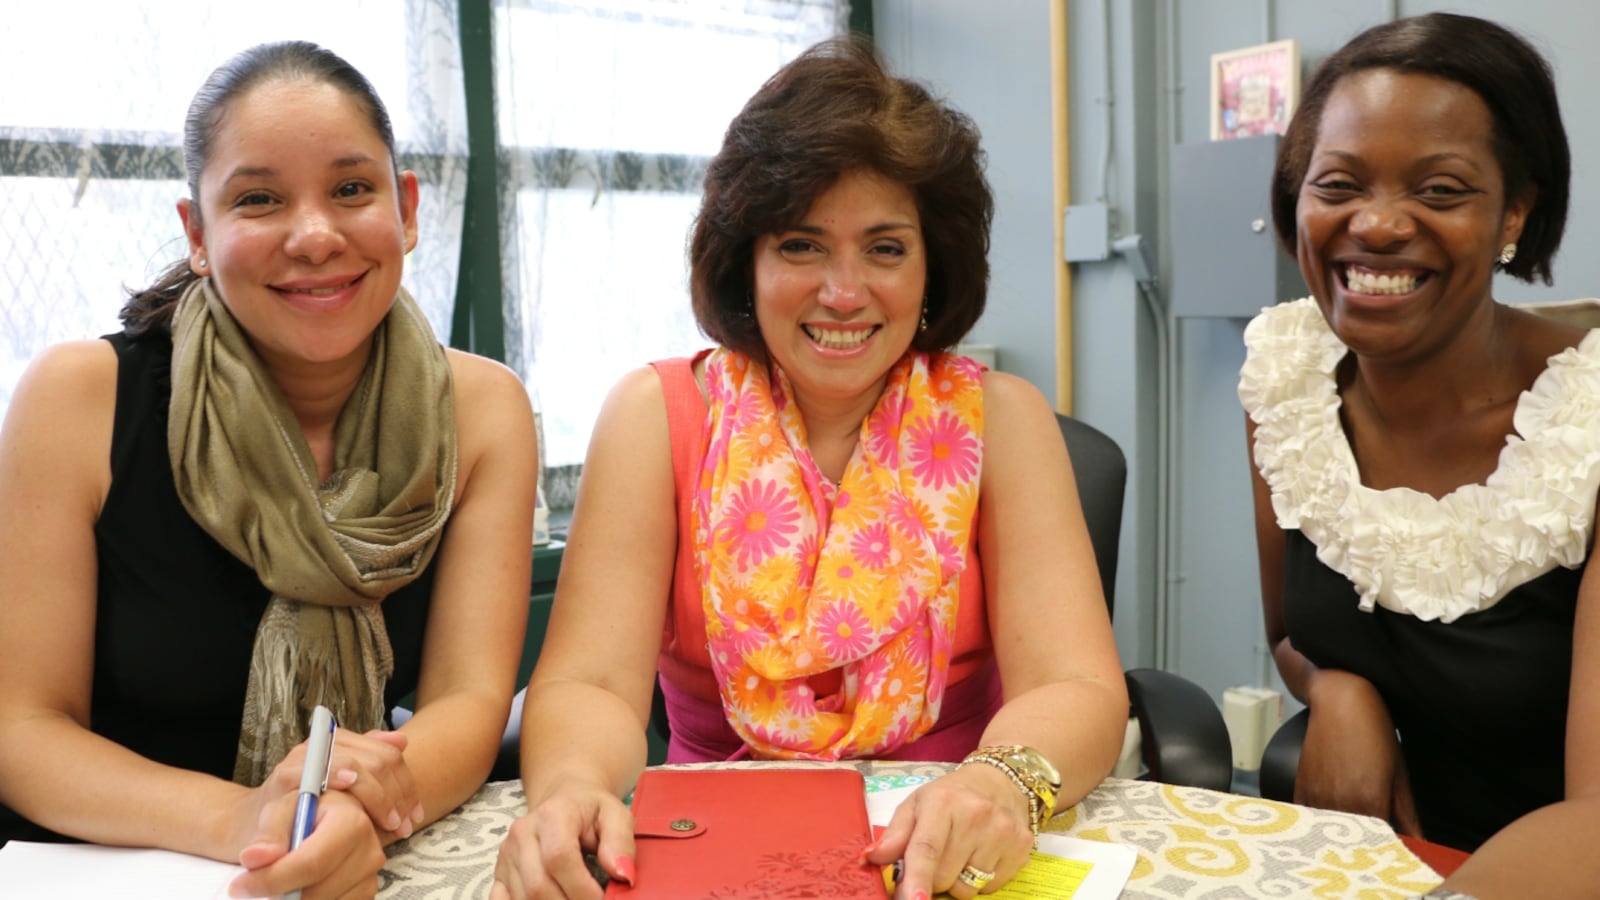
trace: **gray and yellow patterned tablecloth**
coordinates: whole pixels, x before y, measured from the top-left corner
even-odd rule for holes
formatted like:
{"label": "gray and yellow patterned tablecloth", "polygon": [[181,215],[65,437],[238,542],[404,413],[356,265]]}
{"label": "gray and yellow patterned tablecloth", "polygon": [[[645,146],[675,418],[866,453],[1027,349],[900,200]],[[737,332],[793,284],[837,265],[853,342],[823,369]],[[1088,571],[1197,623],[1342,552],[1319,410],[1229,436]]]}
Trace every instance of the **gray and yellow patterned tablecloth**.
{"label": "gray and yellow patterned tablecloth", "polygon": [[[1133,846],[1140,856],[1122,897],[1131,900],[1228,900],[1235,898],[1318,898],[1364,900],[1413,897],[1434,887],[1442,880],[1402,844],[1387,823],[1379,819],[1325,811],[1232,794],[1139,781],[1108,779],[1077,805],[1056,815],[1048,829],[1086,839],[1113,841]],[[487,783],[466,805],[408,840],[392,845],[379,896],[385,900],[481,900],[489,895],[496,852],[512,821],[527,809],[520,782]],[[936,776],[948,770],[945,764],[865,762],[852,765],[867,775]],[[723,767],[773,765],[768,763],[735,763]]]}

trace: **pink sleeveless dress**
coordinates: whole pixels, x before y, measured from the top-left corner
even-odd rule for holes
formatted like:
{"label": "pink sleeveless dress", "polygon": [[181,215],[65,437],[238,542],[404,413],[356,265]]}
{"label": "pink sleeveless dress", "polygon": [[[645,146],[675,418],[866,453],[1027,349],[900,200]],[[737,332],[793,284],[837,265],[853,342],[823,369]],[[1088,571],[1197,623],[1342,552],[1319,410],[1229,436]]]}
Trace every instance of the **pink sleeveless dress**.
{"label": "pink sleeveless dress", "polygon": [[[705,615],[692,542],[680,539],[658,665],[671,731],[667,763],[712,762],[744,757],[749,751],[726,719],[707,650]],[[938,723],[928,733],[884,756],[888,759],[958,761],[978,746],[983,731],[1003,700],[987,620],[980,560],[961,574],[954,654]],[[652,363],[663,384],[671,443],[679,534],[689,534],[694,526],[694,486],[705,452],[707,406],[693,375],[694,358],[684,357]],[[819,698],[839,690],[838,671],[818,675],[809,683]],[[979,560],[974,546],[970,558]]]}

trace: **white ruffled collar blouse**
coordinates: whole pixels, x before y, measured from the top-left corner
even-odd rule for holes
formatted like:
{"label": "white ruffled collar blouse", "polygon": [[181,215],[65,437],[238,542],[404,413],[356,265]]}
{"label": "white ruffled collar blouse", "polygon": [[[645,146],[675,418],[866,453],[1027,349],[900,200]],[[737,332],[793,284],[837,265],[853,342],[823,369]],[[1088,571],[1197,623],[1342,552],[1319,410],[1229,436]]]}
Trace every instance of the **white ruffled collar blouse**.
{"label": "white ruffled collar blouse", "polygon": [[1327,324],[1313,297],[1265,308],[1245,329],[1247,357],[1240,374],[1239,397],[1255,425],[1254,458],[1269,488],[1279,527],[1300,530],[1316,545],[1318,559],[1353,582],[1365,612],[1377,605],[1424,620],[1449,621],[1493,606],[1512,589],[1555,568],[1580,566],[1588,550],[1600,483],[1600,329],[1591,330],[1577,347],[1558,353],[1518,401],[1513,417],[1515,433],[1508,436],[1494,472],[1481,484],[1465,484],[1440,499],[1406,487],[1374,490],[1361,484],[1358,466],[1340,421],[1335,368],[1348,352]]}

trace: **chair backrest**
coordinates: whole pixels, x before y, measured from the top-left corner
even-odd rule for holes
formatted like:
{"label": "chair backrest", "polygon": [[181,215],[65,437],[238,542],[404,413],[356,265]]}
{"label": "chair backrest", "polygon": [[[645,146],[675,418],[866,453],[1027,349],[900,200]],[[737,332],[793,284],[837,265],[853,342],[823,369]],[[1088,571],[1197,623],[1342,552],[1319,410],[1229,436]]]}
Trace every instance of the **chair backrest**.
{"label": "chair backrest", "polygon": [[1126,456],[1114,440],[1092,426],[1066,415],[1057,414],[1058,425],[1066,444],[1073,468],[1082,507],[1108,607],[1114,612],[1114,589],[1127,474]]}

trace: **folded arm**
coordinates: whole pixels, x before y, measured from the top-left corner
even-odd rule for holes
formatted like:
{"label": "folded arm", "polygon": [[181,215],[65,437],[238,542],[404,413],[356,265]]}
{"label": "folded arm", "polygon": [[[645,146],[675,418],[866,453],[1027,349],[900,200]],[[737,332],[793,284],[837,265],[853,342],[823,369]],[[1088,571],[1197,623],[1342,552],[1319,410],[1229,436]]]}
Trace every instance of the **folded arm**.
{"label": "folded arm", "polygon": [[110,484],[109,460],[118,364],[114,350],[103,340],[56,345],[35,359],[19,384],[0,434],[0,583],[6,586],[0,606],[0,800],[33,822],[60,833],[99,843],[162,847],[235,862],[255,819],[246,789],[211,776],[158,764],[92,732],[88,729],[95,645],[97,566],[94,526]]}
{"label": "folded arm", "polygon": [[424,643],[415,714],[399,730],[406,736],[405,761],[415,780],[422,813],[419,826],[449,813],[481,787],[497,755],[509,713],[526,626],[531,578],[533,508],[537,477],[536,431],[525,388],[510,370],[482,358],[451,351],[455,387],[459,468],[456,504],[433,563],[436,573]]}
{"label": "folded arm", "polygon": [[599,898],[600,890],[581,857],[592,852],[610,876],[632,880],[632,821],[620,799],[647,763],[646,730],[678,539],[670,442],[662,386],[652,369],[640,369],[626,376],[604,403],[589,448],[546,637],[524,702],[522,768],[530,813],[515,823],[499,856],[494,897],[559,896]]}
{"label": "folded arm", "polygon": [[[1060,771],[1061,783],[1056,809],[1065,809],[1078,802],[1110,773],[1121,746],[1129,709],[1125,683],[1070,462],[1053,411],[1037,389],[1011,376],[992,372],[985,377],[985,450],[978,516],[978,558],[982,566],[989,623],[1004,690],[1004,703],[986,728],[980,743],[985,746],[1022,744],[1040,751]],[[1031,844],[1028,797],[999,767],[969,764],[922,789],[908,801],[868,858],[881,864],[905,855],[904,892],[946,890],[964,899],[974,891],[954,880],[965,865],[996,874],[996,884],[1004,883],[1025,863]]]}

